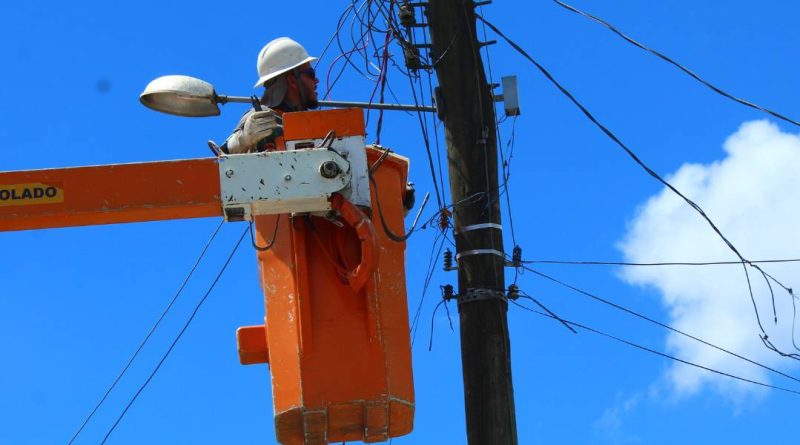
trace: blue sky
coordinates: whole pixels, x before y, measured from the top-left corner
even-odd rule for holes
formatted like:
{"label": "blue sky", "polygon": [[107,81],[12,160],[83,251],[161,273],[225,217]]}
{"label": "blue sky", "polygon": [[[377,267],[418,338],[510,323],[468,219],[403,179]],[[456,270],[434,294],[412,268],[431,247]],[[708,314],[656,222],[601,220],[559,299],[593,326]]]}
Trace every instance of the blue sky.
{"label": "blue sky", "polygon": [[[0,6],[3,99],[0,103],[0,138],[6,145],[0,171],[103,164],[209,156],[206,139],[224,140],[244,108],[228,104],[219,118],[189,119],[155,113],[138,104],[138,94],[151,79],[166,74],[189,74],[212,82],[222,94],[251,94],[257,53],[265,42],[284,34],[303,42],[311,54],[321,54],[348,1],[292,3],[132,2],[33,2],[7,2]],[[66,443],[118,372],[180,284],[219,220],[202,219],[8,233],[0,233],[0,342],[0,444]],[[706,208],[749,259],[798,257],[795,166],[799,166],[797,128],[723,99],[657,59],[625,43],[606,30],[547,1],[499,2],[482,8],[485,16],[535,57],[657,172],[671,179]],[[557,324],[513,306],[509,311],[519,443],[635,444],[792,443],[788,412],[795,412],[799,396],[726,381],[587,332],[574,335]],[[516,240],[529,260],[735,260],[694,213],[662,194],[662,188],[594,127],[530,65],[501,41],[489,50],[493,78],[515,73],[519,78],[522,114],[517,120],[509,189]],[[238,365],[234,329],[261,321],[264,311],[253,250],[245,244],[159,373],[133,406],[107,443],[274,443],[268,368]],[[611,21],[632,36],[668,54],[729,91],[795,117],[799,116],[796,63],[798,5],[774,0],[759,2],[646,2],[627,0],[604,4],[575,4]],[[799,367],[760,348],[744,276],[739,268],[622,270],[618,268],[540,265],[537,270],[738,351],[793,375]],[[456,282],[455,274],[436,270],[424,301],[422,284],[436,232],[427,228],[410,239],[407,256],[410,312],[422,307],[413,353],[417,404],[415,432],[392,443],[465,443],[458,331],[450,332],[444,310],[435,314],[433,351],[428,351],[432,312],[438,301],[438,285]],[[636,319],[525,273],[517,284],[560,315],[626,339],[725,371],[781,386],[799,388],[791,381],[726,359]],[[75,443],[98,443],[133,393],[151,371],[227,257],[245,225],[228,224],[223,229],[191,284],[128,375]],[[417,117],[397,113],[385,116],[381,143],[411,158],[412,178],[423,192],[432,188]],[[368,100],[374,84],[349,68],[330,94],[336,100]],[[781,345],[791,349],[791,307],[779,293],[779,323],[767,327]],[[411,102],[408,81],[394,70],[388,81],[401,101]],[[766,265],[768,271],[791,286],[799,271],[791,265]],[[763,284],[754,287],[762,314],[771,312]],[[340,51],[334,45],[317,68],[324,74]],[[500,128],[504,145],[511,134],[511,119]],[[507,224],[506,250],[514,244]]]}

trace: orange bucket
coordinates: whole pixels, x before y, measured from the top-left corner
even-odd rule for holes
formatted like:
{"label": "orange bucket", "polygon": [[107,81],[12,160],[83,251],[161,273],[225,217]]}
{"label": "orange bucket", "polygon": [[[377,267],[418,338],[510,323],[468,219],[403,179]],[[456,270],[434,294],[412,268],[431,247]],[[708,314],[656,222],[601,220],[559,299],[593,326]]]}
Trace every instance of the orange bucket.
{"label": "orange bucket", "polygon": [[[364,213],[336,197],[333,202],[347,222],[342,226],[320,217],[303,215],[256,216],[257,240],[262,247],[269,242],[278,223],[277,236],[270,250],[258,252],[258,257],[266,310],[265,325],[240,328],[237,333],[240,357],[242,364],[270,363],[277,440],[283,444],[318,444],[347,441],[379,442],[410,433],[413,427],[414,400],[405,276],[405,244],[390,240],[383,229],[381,217],[392,232],[403,235],[408,161],[393,154],[382,158],[383,150],[368,148],[368,165],[380,164],[373,172],[374,181],[371,185],[372,218],[359,222]],[[365,136],[362,110],[332,110],[284,114],[285,140],[321,139],[333,128],[338,137]],[[379,213],[376,198],[381,198]]]}

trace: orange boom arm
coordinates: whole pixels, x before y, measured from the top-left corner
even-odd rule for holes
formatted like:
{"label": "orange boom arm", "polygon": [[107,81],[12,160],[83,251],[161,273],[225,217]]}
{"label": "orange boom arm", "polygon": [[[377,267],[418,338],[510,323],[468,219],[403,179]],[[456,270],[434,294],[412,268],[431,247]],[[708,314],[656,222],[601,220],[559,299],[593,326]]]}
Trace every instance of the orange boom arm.
{"label": "orange boom arm", "polygon": [[185,160],[8,172],[0,172],[0,231],[9,231],[91,225],[217,216],[222,216],[218,159],[213,158]]}

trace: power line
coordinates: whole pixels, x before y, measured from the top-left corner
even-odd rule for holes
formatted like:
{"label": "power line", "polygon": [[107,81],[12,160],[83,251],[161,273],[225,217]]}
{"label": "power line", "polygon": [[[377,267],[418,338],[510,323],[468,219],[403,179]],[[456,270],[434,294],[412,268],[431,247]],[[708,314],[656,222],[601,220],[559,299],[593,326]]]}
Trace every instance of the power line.
{"label": "power line", "polygon": [[[472,48],[472,53],[475,79],[476,103],[480,118],[480,127],[483,132],[478,142],[482,147],[484,170],[485,191],[492,190],[492,170],[489,166],[490,160],[493,156],[495,163],[497,160],[497,152],[492,156],[491,138],[487,135],[489,126],[487,117],[484,113],[484,102],[485,96],[482,91],[486,86],[483,72],[483,67],[480,55],[480,47],[476,45],[477,41],[477,29],[474,29],[475,37],[468,40]],[[494,206],[497,206],[496,222],[500,223],[502,212],[499,193],[500,187],[499,179],[497,179],[497,203],[493,202],[494,194],[489,192],[486,196],[487,202],[484,212],[488,215],[487,221],[495,220],[493,214]],[[471,15],[469,9],[463,8],[463,16],[467,29],[473,26],[477,27],[477,23]],[[489,106],[492,111],[495,136],[500,135],[497,131],[496,106],[491,98]],[[502,269],[494,271],[495,282],[503,282]],[[494,139],[494,150],[502,152],[502,147],[497,147],[503,142],[498,138]],[[497,250],[494,237],[489,236],[489,248]],[[490,98],[494,96],[491,89],[488,93]],[[500,241],[500,249],[502,252],[502,235]],[[468,237],[463,237],[466,243]],[[494,175],[496,178],[496,166]],[[459,225],[463,223],[459,220]]]}
{"label": "power line", "polygon": [[573,12],[590,19],[604,26],[617,35],[633,45],[654,55],[679,69],[694,79],[715,92],[742,105],[761,111],[779,119],[800,127],[800,122],[749,101],[737,97],[712,84],[678,62],[662,53],[636,41],[622,32],[613,25],[606,21],[594,15],[585,12],[558,0],[552,0],[557,4]]}
{"label": "power line", "polygon": [[[741,261],[748,287],[749,294],[758,326],[761,332],[762,340],[771,346],[771,349],[778,350],[769,342],[767,333],[763,326],[753,290],[747,266],[754,268],[762,274],[766,281],[768,274],[761,267],[746,259],[733,244],[721,231],[701,207],[654,171],[647,165],[608,128],[597,120],[591,112],[581,103],[542,66],[517,44],[504,34],[496,27],[481,16],[476,14],[478,18],[488,26],[524,57],[528,60],[560,91],[594,124],[608,137],[627,153],[631,159],[655,179],[681,198],[701,216],[728,247]],[[773,278],[771,278],[792,294],[792,290]]]}
{"label": "power line", "polygon": [[[426,152],[431,175],[437,200],[438,207],[441,209],[444,204],[442,197],[443,190],[440,192],[436,174],[436,171],[430,145],[429,136],[422,112],[418,110],[417,114]],[[409,76],[409,80],[411,88],[413,100],[416,107],[420,107],[420,102],[417,98],[416,90],[416,86],[411,76]]]}
{"label": "power line", "polygon": [[[601,331],[576,322],[564,319],[560,320],[573,326],[614,340],[635,348],[648,352],[694,367],[737,380],[755,385],[777,390],[800,395],[800,391],[773,385],[749,379],[692,362],[658,351]],[[529,311],[551,319],[555,319],[553,316],[537,310],[529,308],[516,302],[513,302],[516,306],[521,307]]]}
{"label": "power line", "polygon": [[201,307],[216,285],[232,259],[248,232],[247,227],[243,232],[221,269],[204,295],[197,304],[194,309],[173,341],[156,366],[146,380],[139,388],[108,431],[101,442],[101,445],[105,444],[107,440],[121,421],[132,405],[138,397],[147,386],[161,367],[193,320]]}
{"label": "power line", "polygon": [[325,56],[328,50],[340,31],[344,23],[344,20],[349,13],[350,10],[354,8],[356,2],[353,2],[343,11],[339,18],[337,22],[337,28],[331,36],[322,52],[315,63],[314,68],[316,69],[319,65]]}
{"label": "power line", "polygon": [[527,294],[520,291],[522,299],[523,297],[533,302],[548,314],[549,316],[558,321],[562,324],[573,333],[576,334],[578,333],[570,326],[570,324],[565,321],[554,313],[535,298]]}
{"label": "power line", "polygon": [[[511,198],[508,189],[508,183],[510,176],[510,164],[511,158],[507,159],[501,145],[498,150],[502,166],[502,185],[497,186],[503,188],[503,194],[505,194],[506,205],[509,221],[512,243],[516,246],[517,244],[514,225]],[[486,64],[489,77],[489,82],[491,87],[495,86],[492,68],[490,45],[485,45],[484,50],[487,62]],[[502,145],[501,122],[497,113],[497,108],[493,105],[492,110],[497,136],[497,143]],[[511,136],[507,145],[513,144],[516,117],[512,123],[512,129]],[[488,42],[486,25],[484,22],[482,27],[483,35],[483,39]],[[479,8],[483,13],[483,4]]]}
{"label": "power line", "polygon": [[785,263],[800,262],[800,259],[771,259],[767,260],[751,260],[746,262],[740,261],[721,261],[699,262],[624,262],[602,261],[580,261],[558,260],[533,260],[521,261],[525,264],[549,264],[572,265],[590,265],[613,266],[700,266],[723,265],[740,265],[744,263]]}
{"label": "power line", "polygon": [[150,329],[137,348],[113,382],[106,391],[100,400],[85,419],[67,444],[70,445],[73,443],[107,398],[125,374],[153,334],[179,297],[193,275],[206,253],[208,249],[219,232],[224,222],[224,220],[219,224],[195,261],[191,269],[172,299],[164,309],[157,320]]}
{"label": "power line", "polygon": [[[433,127],[434,133],[433,138],[435,145],[438,172],[439,174],[439,185],[443,194],[446,189],[444,183],[444,175],[442,167],[441,149],[439,141],[440,138],[439,131],[440,120],[433,119]],[[428,89],[428,94],[431,99],[431,102],[434,102],[435,92],[433,85],[432,73],[431,70],[426,70]],[[427,33],[422,32],[424,46],[429,44]],[[430,62],[432,67],[436,62]],[[420,94],[423,95],[422,86],[421,88]],[[420,85],[422,81],[420,77]]]}
{"label": "power line", "polygon": [[[388,48],[392,41],[397,40],[391,31],[400,29],[395,17],[394,0],[388,2],[388,9],[383,2],[374,2],[366,0],[356,7],[358,2],[354,0],[345,10],[339,18],[336,31],[330,41],[335,40],[341,52],[339,56],[333,60],[326,76],[326,98],[341,77],[348,64],[368,80],[376,82],[370,102],[372,102],[376,91],[380,88],[383,97],[383,87],[392,88],[387,82],[389,53]],[[417,115],[423,138],[436,196],[439,208],[443,207],[442,190],[440,190],[440,181],[437,176],[430,144],[430,137],[427,127],[427,117],[418,110]],[[353,45],[352,49],[345,50],[340,34],[344,23],[350,14],[354,15],[351,25],[351,41]],[[374,47],[380,67],[376,79],[369,79],[368,74],[372,74],[369,70],[369,57],[368,50],[371,43]],[[420,85],[420,97],[418,98],[414,80],[415,76],[400,71],[409,78],[413,100],[418,107],[420,102],[425,100],[424,91]],[[364,58],[367,67],[366,74],[351,60],[351,55],[355,53]],[[379,47],[372,36],[373,31],[387,34],[384,44]],[[335,64],[343,58],[345,62],[334,79],[333,83],[330,82],[330,76]],[[380,13],[387,22],[387,29],[379,29],[374,26],[374,22]],[[356,23],[360,23],[360,36],[356,39],[355,30]],[[379,116],[379,122],[377,132],[379,137],[382,120]],[[373,6],[378,6],[374,12]],[[438,138],[436,141],[438,149]]]}
{"label": "power line", "polygon": [[413,347],[418,329],[423,305],[431,281],[435,272],[438,258],[440,258],[443,247],[446,240],[446,233],[443,231],[437,233],[432,245],[428,266],[421,294],[420,300],[415,311],[415,314],[410,327],[411,333],[411,346]]}
{"label": "power line", "polygon": [[521,266],[525,269],[539,276],[594,300],[612,307],[673,332],[740,359],[769,371],[800,383],[800,379],[787,374],[768,366],[697,337],[628,308],[596,295],[571,285],[553,277],[526,266]]}
{"label": "power line", "polygon": [[[356,0],[354,0],[351,4],[350,8],[347,8],[340,18],[334,36],[341,53],[331,63],[326,76],[326,93],[324,97],[328,97],[335,84],[338,82],[348,65],[352,66],[358,73],[369,81],[373,81],[354,64],[350,59],[350,54],[354,53],[366,48],[369,44],[367,34],[362,34],[360,39],[357,42],[353,37],[351,40],[354,46],[351,50],[346,51],[342,43],[340,32],[351,11],[355,16],[351,24],[351,30],[355,23],[357,17],[360,17],[358,11],[367,5],[368,1],[362,2],[364,3],[355,10]],[[337,61],[344,58],[345,62],[331,85],[330,81],[330,75]],[[363,47],[359,47],[359,42],[366,40]]]}

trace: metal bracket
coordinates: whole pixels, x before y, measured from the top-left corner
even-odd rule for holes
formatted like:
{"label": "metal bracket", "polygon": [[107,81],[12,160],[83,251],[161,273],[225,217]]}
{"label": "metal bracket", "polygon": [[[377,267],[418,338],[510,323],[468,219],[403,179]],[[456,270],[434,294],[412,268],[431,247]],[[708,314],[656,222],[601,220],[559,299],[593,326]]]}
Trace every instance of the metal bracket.
{"label": "metal bracket", "polygon": [[508,298],[505,291],[490,289],[477,289],[469,288],[465,294],[458,294],[456,297],[459,305],[472,302],[479,301],[497,299],[507,302]]}
{"label": "metal bracket", "polygon": [[404,56],[405,64],[409,69],[416,70],[420,69],[422,64],[419,49],[412,46],[408,46],[403,48],[403,52]]}
{"label": "metal bracket", "polygon": [[[351,171],[349,162],[337,153],[324,149],[286,151],[224,156],[219,158],[220,186],[220,197],[226,221],[252,220],[253,215],[258,215],[331,210],[329,199],[332,193],[337,192],[351,185]],[[331,161],[338,166],[339,173],[329,178],[321,173],[321,167]]]}
{"label": "metal bracket", "polygon": [[332,141],[326,142],[321,138],[302,140],[294,140],[286,141],[287,150],[303,150],[299,147],[306,145],[314,147],[320,147],[324,144],[331,151],[339,155],[349,163],[350,183],[348,187],[339,192],[349,201],[359,206],[366,207],[371,207],[371,200],[365,137],[357,134],[357,136],[335,137]]}

